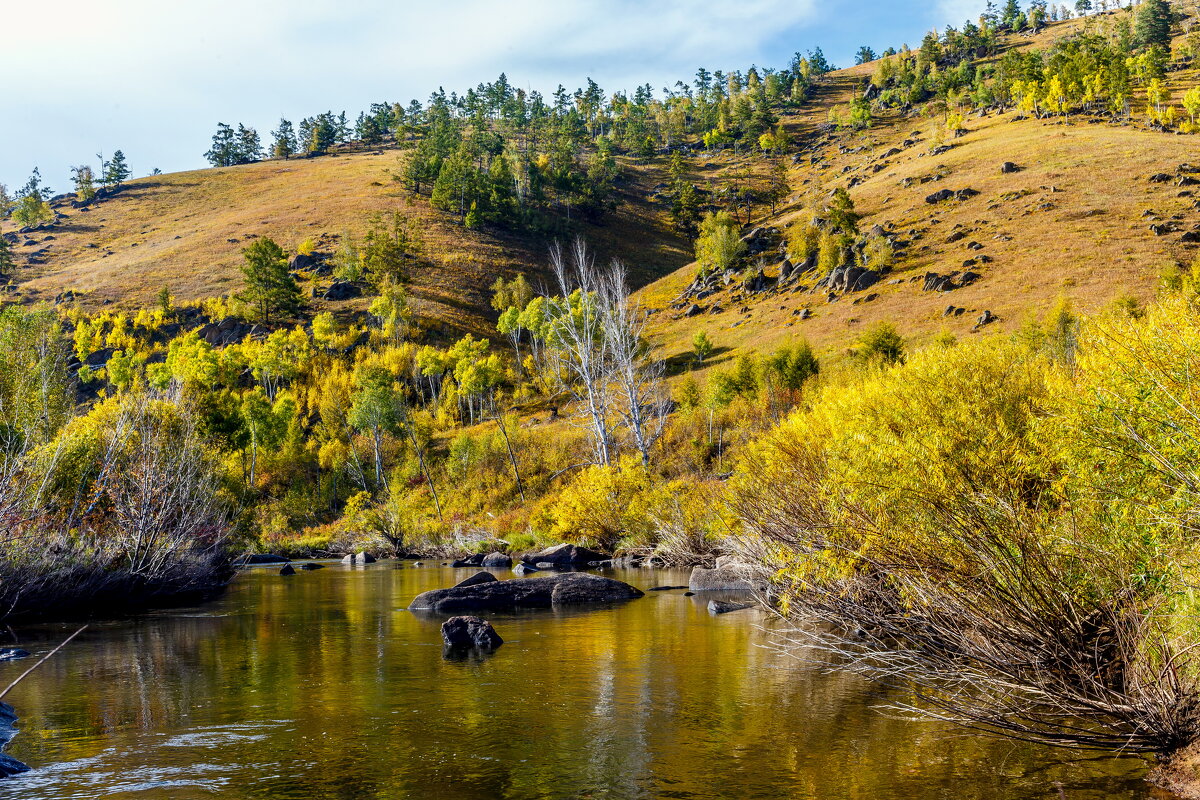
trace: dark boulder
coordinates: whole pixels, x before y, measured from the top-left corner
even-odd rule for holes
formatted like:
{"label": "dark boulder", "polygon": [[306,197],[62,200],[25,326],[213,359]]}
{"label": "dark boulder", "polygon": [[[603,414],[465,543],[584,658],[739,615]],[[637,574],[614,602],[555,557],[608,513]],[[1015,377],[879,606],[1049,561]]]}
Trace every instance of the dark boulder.
{"label": "dark boulder", "polygon": [[[565,543],[548,548],[536,553],[527,554],[521,558],[524,562],[534,564],[540,569],[567,569],[587,567],[592,561],[600,561],[608,559],[607,555],[585,548]],[[543,564],[550,565],[543,568]]]}
{"label": "dark boulder", "polygon": [[928,204],[936,204],[951,199],[954,195],[954,191],[947,189],[942,189],[927,196],[924,201]]}
{"label": "dark boulder", "polygon": [[445,612],[526,608],[545,608],[563,605],[602,604],[643,597],[642,591],[622,582],[586,573],[566,573],[558,575],[520,580],[494,581],[468,587],[458,587],[423,592],[410,603],[409,609]]}
{"label": "dark boulder", "polygon": [[1016,164],[1012,162],[1004,162],[999,169],[1002,174],[1009,174],[1018,172],[1021,168]]}
{"label": "dark boulder", "polygon": [[451,618],[441,625],[441,631],[446,648],[463,649],[475,648],[485,650],[495,649],[503,644],[503,640],[495,631],[490,622],[474,616],[457,616]]}
{"label": "dark boulder", "polygon": [[[5,703],[0,703],[0,750],[4,749],[16,735],[17,731],[16,726],[17,717],[13,708]],[[29,767],[21,762],[7,755],[0,754],[0,778],[7,777],[29,771]]]}
{"label": "dark boulder", "polygon": [[337,301],[345,300],[357,297],[361,295],[361,289],[356,285],[352,283],[344,281],[334,281],[323,295],[324,300]]}
{"label": "dark boulder", "polygon": [[688,589],[689,587],[685,585],[666,585],[662,586],[649,587],[648,591],[661,591],[684,590]]}
{"label": "dark boulder", "polygon": [[1185,232],[1180,238],[1180,242],[1185,243],[1200,243],[1200,231],[1194,231]]}
{"label": "dark boulder", "polygon": [[973,328],[975,331],[995,321],[998,318],[989,311],[991,310],[985,310],[977,320]]}
{"label": "dark boulder", "polygon": [[452,588],[461,588],[474,586],[497,581],[496,577],[492,573],[485,571],[480,571],[465,579],[457,584]]}
{"label": "dark boulder", "polygon": [[1156,173],[1148,177],[1149,182],[1156,183],[1166,183],[1172,181],[1172,176],[1165,173]]}
{"label": "dark boulder", "polygon": [[279,570],[279,574],[282,576],[291,576],[296,574],[296,570],[289,564]]}
{"label": "dark boulder", "polygon": [[305,571],[312,571],[322,569],[324,568],[324,565],[310,562],[303,564],[298,568]]}
{"label": "dark boulder", "polygon": [[722,614],[745,609],[752,607],[753,603],[744,603],[715,600],[710,600],[708,604],[708,611],[713,614]]}
{"label": "dark boulder", "polygon": [[356,554],[356,560],[360,563],[364,563],[364,564],[376,562],[376,559],[370,554],[366,552],[360,552]]}
{"label": "dark boulder", "polygon": [[494,552],[482,557],[481,565],[485,567],[498,568],[511,568],[513,563],[512,558],[504,553]]}

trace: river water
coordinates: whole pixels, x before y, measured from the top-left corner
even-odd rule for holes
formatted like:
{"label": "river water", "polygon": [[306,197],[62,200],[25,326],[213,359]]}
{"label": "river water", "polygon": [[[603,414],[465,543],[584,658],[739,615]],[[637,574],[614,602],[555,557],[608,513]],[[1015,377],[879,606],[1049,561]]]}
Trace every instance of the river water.
{"label": "river water", "polygon": [[[451,585],[471,571],[383,562],[363,568],[339,565],[282,578],[274,569],[255,569],[240,576],[223,598],[208,605],[95,624],[11,693],[21,731],[8,753],[34,767],[33,772],[0,783],[0,800],[261,798],[359,800],[523,798],[812,798],[822,800],[1001,800],[1010,798],[1147,798],[1156,796],[1143,781],[1145,761],[1080,754],[972,735],[940,724],[897,719],[877,711],[887,693],[846,674],[824,674],[767,648],[773,619],[754,609],[712,617],[705,597],[658,591],[614,608],[490,615],[505,644],[488,658],[444,659],[437,617],[418,616],[404,607],[420,591]],[[38,654],[63,638],[75,626],[47,624],[18,631],[23,646]],[[640,587],[686,583],[686,572],[635,570],[611,574]],[[31,662],[0,664],[0,684],[6,684]]]}

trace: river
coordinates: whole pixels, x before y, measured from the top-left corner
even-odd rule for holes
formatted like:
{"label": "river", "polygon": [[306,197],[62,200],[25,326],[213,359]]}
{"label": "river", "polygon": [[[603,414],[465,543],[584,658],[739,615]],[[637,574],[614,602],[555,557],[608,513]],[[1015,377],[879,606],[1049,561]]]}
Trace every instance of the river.
{"label": "river", "polygon": [[[1074,753],[966,733],[945,725],[894,718],[879,711],[888,694],[850,675],[816,671],[768,647],[773,618],[755,609],[712,617],[705,597],[658,591],[614,608],[490,615],[505,644],[489,657],[449,660],[443,657],[438,617],[418,616],[404,607],[420,591],[451,585],[471,571],[382,562],[364,568],[339,565],[282,578],[274,568],[247,571],[215,603],[94,624],[5,698],[18,712],[20,732],[8,751],[34,771],[0,783],[0,800],[262,798],[360,800],[526,798],[808,798],[823,800],[1003,800],[1011,798],[1150,798],[1145,760]],[[21,628],[21,645],[39,653],[76,627],[48,624]],[[610,574],[640,587],[687,583],[685,572],[634,570]],[[28,661],[0,665],[3,684],[26,668]]]}

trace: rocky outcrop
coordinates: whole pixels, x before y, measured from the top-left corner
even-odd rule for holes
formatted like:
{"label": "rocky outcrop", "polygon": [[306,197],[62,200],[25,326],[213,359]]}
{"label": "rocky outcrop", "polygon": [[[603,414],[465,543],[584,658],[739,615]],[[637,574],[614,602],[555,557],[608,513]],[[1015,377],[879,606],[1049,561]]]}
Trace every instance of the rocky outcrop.
{"label": "rocky outcrop", "polygon": [[950,200],[950,199],[965,200],[978,195],[979,191],[969,188],[957,190],[943,189],[927,196],[924,201],[928,204],[935,204]]}
{"label": "rocky outcrop", "polygon": [[473,586],[434,590],[420,594],[410,603],[409,609],[442,612],[497,610],[521,608],[547,608],[556,606],[612,603],[642,597],[643,593],[634,587],[622,582],[586,573],[568,573],[546,577],[488,582]]}
{"label": "rocky outcrop", "polygon": [[852,292],[865,290],[878,283],[881,278],[880,272],[855,266],[836,268],[827,276],[816,283],[813,289],[825,289],[835,292]]}
{"label": "rocky outcrop", "polygon": [[964,271],[942,275],[938,273],[926,273],[922,287],[923,291],[929,291],[946,292],[965,287],[977,281],[981,276],[977,273],[970,271]]}
{"label": "rocky outcrop", "polygon": [[469,649],[492,650],[503,644],[503,640],[495,631],[491,623],[478,617],[470,616],[457,616],[451,618],[441,625],[441,631],[445,646],[452,649]]}
{"label": "rocky outcrop", "polygon": [[532,564],[541,569],[571,569],[587,567],[592,563],[607,560],[610,556],[585,548],[565,543],[548,548],[536,553],[525,554],[521,560],[528,564]]}

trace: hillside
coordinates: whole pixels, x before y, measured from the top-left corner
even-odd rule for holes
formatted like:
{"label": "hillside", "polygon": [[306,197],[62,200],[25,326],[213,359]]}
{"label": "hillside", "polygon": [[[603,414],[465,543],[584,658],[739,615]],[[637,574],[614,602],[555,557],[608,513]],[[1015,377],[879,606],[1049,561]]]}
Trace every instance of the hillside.
{"label": "hillside", "polygon": [[[919,342],[945,330],[960,337],[1016,329],[1066,297],[1077,310],[1091,311],[1122,297],[1151,298],[1164,269],[1190,263],[1197,254],[1200,208],[1192,184],[1200,184],[1195,138],[1149,129],[1136,113],[1132,121],[1118,122],[1100,114],[1037,118],[1010,110],[969,116],[962,136],[945,135],[941,115],[890,111],[877,114],[866,131],[837,130],[827,124],[830,110],[859,96],[877,64],[867,64],[825,75],[812,104],[783,120],[794,142],[790,181],[794,193],[777,213],[756,216],[743,232],[761,229],[766,249],[743,274],[701,297],[685,294],[698,269],[693,263],[645,288],[642,298],[656,313],[655,329],[670,356],[689,351],[694,333],[705,330],[720,349],[765,351],[800,335],[825,353],[846,347],[871,324],[886,320]],[[812,272],[775,286],[784,256],[775,246],[788,224],[822,202],[836,187],[848,188],[865,231],[879,225],[895,248],[895,262],[879,282],[864,291],[834,292],[814,285],[821,276]],[[1080,28],[1081,20],[1053,24],[1036,37],[1019,37],[1013,47],[1041,47]],[[746,159],[697,153],[695,171],[705,176],[730,171]],[[969,285],[949,291],[925,290],[926,274],[945,276],[968,271],[979,276]],[[1177,98],[1198,79],[1195,67],[1170,73],[1169,84]],[[934,192],[969,189],[977,195],[927,203]],[[748,291],[744,282],[755,275],[759,263],[767,279],[765,290]],[[976,328],[986,310],[995,320]]]}
{"label": "hillside", "polygon": [[[330,255],[344,235],[361,236],[371,215],[397,210],[414,220],[425,241],[425,256],[411,275],[414,307],[428,329],[494,335],[488,288],[496,277],[523,271],[543,285],[547,249],[554,240],[581,235],[601,259],[622,258],[656,317],[653,331],[670,357],[687,351],[695,332],[705,330],[724,351],[768,349],[801,334],[826,353],[840,351],[876,321],[893,322],[905,336],[921,341],[943,330],[967,337],[987,311],[986,331],[1011,331],[1065,297],[1084,312],[1128,295],[1145,301],[1153,294],[1161,269],[1191,262],[1200,214],[1185,166],[1194,159],[1194,138],[1150,129],[1135,109],[1124,122],[1099,113],[1038,117],[996,107],[969,115],[960,136],[950,136],[936,102],[903,109],[876,109],[867,130],[843,130],[829,124],[830,112],[860,96],[879,61],[821,75],[802,107],[781,109],[780,120],[792,140],[787,150],[789,197],[771,213],[759,205],[742,233],[756,236],[761,251],[735,276],[697,297],[685,294],[696,273],[691,240],[672,225],[666,192],[671,158],[661,149],[652,157],[621,156],[616,211],[590,223],[560,218],[554,235],[494,227],[470,231],[395,180],[411,150],[379,148],[334,151],[331,155],[161,175],[131,181],[117,195],[84,209],[59,200],[57,224],[16,238],[17,269],[9,295],[25,302],[51,299],[71,289],[86,308],[148,306],[163,285],[181,300],[196,300],[238,290],[242,248],[257,236],[270,236],[292,253],[307,239]],[[818,207],[838,187],[848,188],[865,231],[877,228],[895,248],[895,261],[868,291],[832,293],[815,287],[820,275],[805,274],[775,286],[784,255],[779,246],[788,225]],[[706,150],[691,136],[681,148],[694,182],[713,201],[743,173],[765,173],[769,161],[751,148]],[[1049,24],[1037,34],[1007,35],[992,63],[1009,50],[1040,49],[1125,11]],[[1167,79],[1176,96],[1197,82],[1195,63],[1185,61]],[[358,298],[344,301],[313,300],[312,310],[358,311],[368,302]],[[331,279],[326,275],[305,275],[305,294],[319,298]],[[957,284],[968,270],[972,279],[951,291],[926,290],[926,283]],[[932,203],[925,199],[942,189],[971,195]],[[765,278],[752,292],[745,288],[760,268]]]}
{"label": "hillside", "polygon": [[[372,214],[399,211],[415,221],[424,241],[425,257],[411,275],[414,307],[427,326],[479,333],[494,333],[488,289],[497,276],[526,272],[535,285],[547,262],[547,250],[555,237],[501,230],[467,230],[451,215],[430,207],[428,196],[414,196],[392,178],[406,156],[402,151],[393,149],[344,153],[153,176],[131,181],[113,196],[83,209],[63,200],[53,204],[61,219],[54,224],[16,238],[15,294],[27,302],[47,300],[71,289],[86,308],[109,304],[131,309],[151,304],[164,285],[181,301],[196,300],[236,291],[241,288],[241,249],[258,236],[272,237],[290,253],[310,238],[321,253],[332,254],[344,234],[361,237]],[[582,235],[606,258],[618,257],[635,266],[634,275],[642,283],[676,269],[691,258],[688,240],[671,230],[663,214],[643,200],[657,180],[653,172],[630,165],[618,185],[618,208],[593,223],[576,221],[561,235]],[[336,302],[315,300],[314,309],[352,310],[366,305],[364,299]],[[313,278],[320,290],[330,284],[327,276]],[[308,295],[314,285],[301,282]]]}

